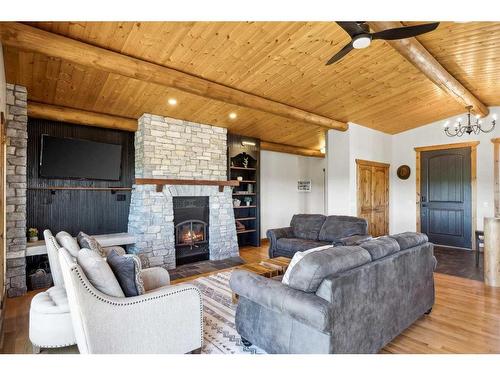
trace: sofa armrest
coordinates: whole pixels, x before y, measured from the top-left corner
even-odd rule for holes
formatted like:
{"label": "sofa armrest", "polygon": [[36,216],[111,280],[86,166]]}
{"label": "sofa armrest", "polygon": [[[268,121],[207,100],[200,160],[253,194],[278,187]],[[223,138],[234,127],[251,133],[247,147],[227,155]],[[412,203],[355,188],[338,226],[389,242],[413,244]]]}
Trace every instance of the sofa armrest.
{"label": "sofa armrest", "polygon": [[269,229],[266,234],[268,239],[269,239],[269,255],[272,259],[277,248],[277,240],[281,238],[288,238],[293,237],[293,231],[291,227],[283,227],[285,228]]}
{"label": "sofa armrest", "polygon": [[235,270],[232,274],[230,281],[231,288],[236,294],[279,314],[285,314],[301,323],[305,324],[322,332],[328,333],[331,329],[332,324],[331,317],[331,305],[325,300],[311,293],[307,293],[291,288],[277,280],[266,278],[257,274],[242,270]]}
{"label": "sofa armrest", "polygon": [[170,279],[169,274],[167,270],[161,267],[154,267],[141,270],[141,274],[146,292],[150,291],[166,286],[170,285]]}
{"label": "sofa armrest", "polygon": [[77,297],[79,308],[75,310],[70,301],[70,308],[78,312],[77,337],[78,347],[81,353],[97,354],[102,353],[109,354],[152,353],[165,354],[179,354],[186,353],[201,347],[203,342],[203,307],[201,293],[195,286],[187,284],[166,286],[136,297],[124,298],[109,297],[94,289],[87,289],[81,281],[78,286]]}

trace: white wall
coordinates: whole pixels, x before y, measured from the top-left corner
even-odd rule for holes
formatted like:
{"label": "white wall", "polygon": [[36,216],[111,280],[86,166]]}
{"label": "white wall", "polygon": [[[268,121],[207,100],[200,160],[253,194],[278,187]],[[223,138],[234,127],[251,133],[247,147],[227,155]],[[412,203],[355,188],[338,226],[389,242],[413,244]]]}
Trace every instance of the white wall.
{"label": "white wall", "polygon": [[[416,164],[414,147],[427,146],[459,142],[480,141],[477,150],[477,228],[482,230],[484,216],[494,216],[493,173],[493,146],[491,139],[500,136],[500,123],[492,133],[468,136],[456,137],[451,138],[445,135],[443,128],[444,122],[449,121],[452,125],[458,117],[466,118],[464,114],[401,133],[392,136],[392,162],[393,170],[391,174],[390,199],[391,212],[390,217],[391,233],[416,230],[416,191],[415,172]],[[410,165],[411,173],[409,180],[402,181],[395,174],[397,167],[404,164]],[[491,114],[496,113],[500,114],[500,107],[490,107],[490,115],[482,120],[486,128],[492,119]]]}
{"label": "white wall", "polygon": [[[288,226],[293,215],[297,213],[325,213],[324,196],[324,177],[325,159],[267,151],[261,151],[261,169],[260,173],[261,187],[261,237],[265,238],[265,234],[268,229],[284,227]],[[312,180],[312,193],[298,193],[297,181],[301,179]]]}
{"label": "white wall", "polygon": [[[390,163],[390,233],[396,233],[416,230],[416,191],[415,172],[416,154],[413,148],[417,147],[478,140],[480,143],[477,148],[477,229],[483,229],[483,218],[494,214],[493,175],[493,149],[492,138],[500,137],[500,123],[492,133],[451,138],[446,136],[443,130],[444,122],[449,121],[452,125],[457,118],[466,118],[464,114],[423,126],[418,128],[394,135],[390,135],[366,128],[359,125],[350,123],[348,132],[329,131],[327,137],[327,192],[328,200],[327,205],[329,214],[344,214],[357,215],[356,178],[356,168],[355,159],[362,159]],[[397,168],[404,164],[409,165],[411,169],[410,179],[400,180],[396,175]],[[500,114],[500,107],[490,107],[490,115],[482,120],[486,127],[492,119],[491,114],[496,113]]]}
{"label": "white wall", "polygon": [[386,163],[391,163],[391,136],[387,134],[358,125],[353,123],[349,123],[349,129],[345,132],[340,132],[332,130],[328,131],[327,138],[327,176],[328,214],[340,214],[357,216],[357,211],[356,159],[360,159]]}

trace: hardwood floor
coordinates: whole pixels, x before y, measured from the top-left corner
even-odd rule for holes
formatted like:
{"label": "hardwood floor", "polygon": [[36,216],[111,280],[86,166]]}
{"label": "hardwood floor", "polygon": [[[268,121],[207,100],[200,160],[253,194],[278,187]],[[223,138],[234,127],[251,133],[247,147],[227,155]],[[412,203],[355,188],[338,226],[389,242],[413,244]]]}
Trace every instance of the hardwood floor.
{"label": "hardwood floor", "polygon": [[434,254],[437,259],[437,265],[436,272],[475,280],[479,281],[483,281],[483,253],[479,253],[479,263],[476,267],[476,252],[474,251],[457,248],[443,247],[435,245],[434,250]]}
{"label": "hardwood floor", "polygon": [[[436,294],[436,302],[431,314],[421,318],[389,344],[380,352],[384,353],[500,353],[500,288],[493,288],[485,286],[482,282],[435,272]],[[26,296],[8,299],[6,304],[5,333],[3,353],[31,353],[31,345],[28,338],[28,328],[29,306],[31,299],[37,292],[29,292]],[[253,262],[267,258],[267,245],[265,244],[259,248],[244,248],[240,250],[240,255],[246,262]],[[185,282],[200,276],[177,280],[173,283]]]}

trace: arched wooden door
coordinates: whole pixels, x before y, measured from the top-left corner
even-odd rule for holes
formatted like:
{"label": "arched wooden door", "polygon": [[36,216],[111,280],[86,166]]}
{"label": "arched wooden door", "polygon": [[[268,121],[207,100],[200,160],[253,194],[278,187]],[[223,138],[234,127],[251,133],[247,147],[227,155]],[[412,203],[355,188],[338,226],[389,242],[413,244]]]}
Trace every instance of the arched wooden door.
{"label": "arched wooden door", "polygon": [[357,169],[357,207],[358,216],[367,220],[370,235],[376,237],[388,234],[389,230],[389,164],[356,159]]}

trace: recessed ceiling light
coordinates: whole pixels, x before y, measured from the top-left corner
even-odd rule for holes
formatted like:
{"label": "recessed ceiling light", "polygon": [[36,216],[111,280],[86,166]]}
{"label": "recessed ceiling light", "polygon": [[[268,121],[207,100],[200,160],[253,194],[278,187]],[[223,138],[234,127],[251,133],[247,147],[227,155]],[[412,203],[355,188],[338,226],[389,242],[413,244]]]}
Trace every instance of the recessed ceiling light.
{"label": "recessed ceiling light", "polygon": [[168,100],[168,104],[172,106],[175,106],[177,104],[177,100],[174,98],[169,98]]}
{"label": "recessed ceiling light", "polygon": [[237,114],[234,112],[230,112],[229,114],[229,118],[233,120],[237,118]]}

